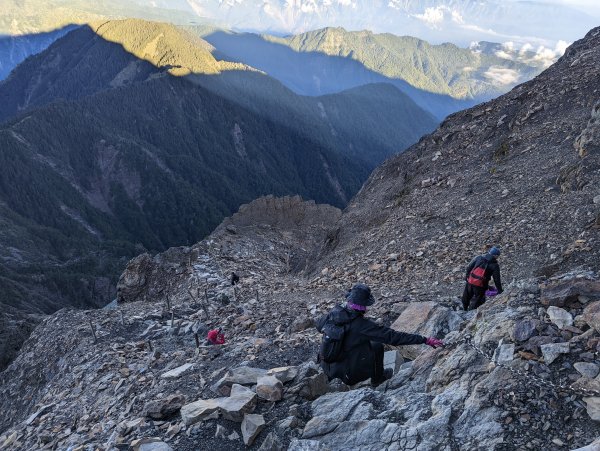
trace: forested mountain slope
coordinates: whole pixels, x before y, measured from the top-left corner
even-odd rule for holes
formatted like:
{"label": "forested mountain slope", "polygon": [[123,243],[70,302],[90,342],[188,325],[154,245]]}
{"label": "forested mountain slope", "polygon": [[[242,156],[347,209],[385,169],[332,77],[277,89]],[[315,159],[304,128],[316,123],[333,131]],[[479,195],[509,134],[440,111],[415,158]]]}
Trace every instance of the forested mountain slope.
{"label": "forested mountain slope", "polygon": [[[0,121],[25,110],[49,103],[58,98],[75,99],[101,91],[140,82],[167,74],[185,77],[240,105],[354,158],[362,160],[370,169],[389,156],[404,149],[435,127],[435,119],[416,105],[410,98],[391,86],[381,85],[367,86],[333,96],[315,97],[299,96],[272,78],[246,65],[216,58],[218,54],[212,46],[192,33],[168,24],[133,20],[100,23],[73,31],[43,53],[30,58],[16,69],[10,78],[0,84]],[[111,64],[100,64],[107,60]]]}
{"label": "forested mountain slope", "polygon": [[522,60],[501,58],[494,53],[458,47],[452,44],[433,45],[413,37],[388,34],[377,34],[367,31],[353,32],[338,28],[327,28],[285,37],[228,32],[209,27],[196,27],[192,29],[230,59],[242,62],[262,70],[298,93],[312,95],[331,93],[369,83],[383,82],[392,83],[406,94],[420,106],[441,120],[448,114],[468,107],[506,92],[518,83],[529,79],[539,73],[544,67],[531,58]]}

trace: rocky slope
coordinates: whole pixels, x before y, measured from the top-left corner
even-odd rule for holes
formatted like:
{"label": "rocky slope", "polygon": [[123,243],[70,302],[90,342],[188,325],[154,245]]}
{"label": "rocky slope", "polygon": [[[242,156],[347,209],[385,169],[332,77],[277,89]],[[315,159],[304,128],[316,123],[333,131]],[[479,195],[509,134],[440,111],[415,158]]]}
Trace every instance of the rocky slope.
{"label": "rocky slope", "polygon": [[600,157],[598,146],[600,96],[598,83],[600,52],[600,29],[593,29],[584,39],[573,44],[559,61],[533,80],[492,101],[450,116],[437,130],[401,155],[390,159],[374,171],[359,193],[350,204],[326,245],[315,269],[323,275],[322,282],[343,284],[348,276],[398,286],[421,288],[424,293],[457,294],[463,279],[463,269],[470,258],[495,243],[503,248],[502,267],[506,280],[542,275],[550,276],[559,271],[583,265],[597,270],[599,261],[600,205],[599,177]]}
{"label": "rocky slope", "polygon": [[[597,88],[600,28],[573,45],[558,63],[531,82],[490,103],[450,117],[439,130],[377,170],[345,212],[292,199],[262,199],[244,208],[198,245],[134,259],[120,279],[120,303],[112,310],[62,311],[44,320],[0,379],[0,445],[7,449],[70,448],[196,449],[200,446],[225,449],[298,450],[407,450],[534,449],[555,450],[596,449],[600,432],[600,286],[598,262],[598,205]],[[367,383],[352,388],[326,378],[312,362],[320,339],[312,321],[342,299],[345,289],[356,280],[371,283],[378,301],[368,315],[399,330],[443,337],[448,345],[440,350],[407,346],[386,356],[395,376],[375,389]],[[502,245],[506,291],[474,312],[455,311],[465,260],[492,243]],[[209,328],[222,326],[229,343],[221,347],[205,347],[201,339]],[[243,276],[235,291],[227,282],[231,270]]]}
{"label": "rocky slope", "polygon": [[[173,249],[154,258],[143,256],[131,262],[120,282],[121,303],[110,310],[80,311],[63,310],[42,321],[16,359],[0,376],[0,444],[6,449],[155,449],[191,450],[203,446],[224,449],[298,450],[451,449],[573,449],[591,442],[600,435],[598,407],[599,391],[597,349],[600,338],[600,284],[595,273],[575,272],[543,283],[533,278],[512,284],[503,296],[470,313],[453,311],[446,300],[435,297],[412,299],[393,289],[380,294],[372,315],[400,330],[445,336],[447,347],[436,351],[408,347],[387,353],[388,365],[397,371],[393,379],[374,389],[367,383],[352,387],[328,381],[312,361],[320,338],[311,323],[343,297],[343,292],[312,285],[291,268],[289,255],[303,255],[316,248],[341,212],[294,198],[265,198],[244,207],[210,237],[192,248]],[[212,327],[223,327],[228,340],[224,346],[205,346],[203,336]],[[242,276],[235,290],[228,283],[232,269]]]}

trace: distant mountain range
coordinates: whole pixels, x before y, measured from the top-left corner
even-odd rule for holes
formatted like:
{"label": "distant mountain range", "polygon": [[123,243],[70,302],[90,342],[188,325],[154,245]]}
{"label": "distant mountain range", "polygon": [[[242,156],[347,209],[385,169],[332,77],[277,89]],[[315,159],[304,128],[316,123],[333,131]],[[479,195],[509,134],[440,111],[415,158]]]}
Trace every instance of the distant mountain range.
{"label": "distant mountain range", "polygon": [[500,0],[299,0],[292,2],[284,0],[99,0],[92,2],[84,0],[4,0],[0,20],[0,34],[14,34],[53,30],[69,23],[83,23],[94,19],[134,17],[178,23],[209,21],[223,27],[246,31],[267,32],[279,34],[300,33],[329,26],[340,26],[350,30],[368,30],[415,36],[436,43],[451,41],[466,47],[471,41],[511,41],[523,44],[553,46],[559,40],[572,41],[583,36],[588,29],[597,24],[600,14],[600,7],[591,7],[588,1],[586,7],[574,7],[579,2],[537,1]]}
{"label": "distant mountain range", "polygon": [[212,46],[193,34],[171,25],[133,20],[102,23],[73,30],[43,52],[24,61],[0,86],[0,195],[3,224],[0,234],[0,303],[44,313],[66,305],[101,305],[111,299],[115,279],[127,259],[144,249],[155,251],[198,241],[242,204],[264,194],[298,194],[310,199],[343,207],[379,161],[407,146],[435,127],[436,120],[389,83],[370,85],[337,94],[315,97],[298,96],[275,80],[247,66],[214,59]]}
{"label": "distant mountain range", "polygon": [[[391,83],[439,120],[451,113],[500,95],[519,83],[530,79],[557,58],[565,48],[563,44],[552,50],[509,43],[502,44],[479,40],[466,49],[452,44],[433,45],[413,37],[374,33],[367,31],[353,32],[340,28],[326,28],[285,37],[266,34],[240,33],[205,24],[193,24],[201,20],[195,15],[210,10],[211,2],[179,1],[148,2],[131,0],[116,4],[110,0],[102,0],[93,4],[71,0],[52,0],[46,5],[48,14],[42,14],[46,7],[34,8],[33,3],[9,0],[8,8],[0,14],[0,28],[12,35],[34,31],[32,35],[8,36],[0,39],[0,79],[29,55],[41,51],[55,38],[65,33],[62,28],[50,34],[36,32],[52,28],[51,24],[62,25],[85,22],[100,17],[164,17],[170,22],[183,26],[212,44],[214,57],[227,61],[236,61],[256,68],[281,82],[296,93],[311,96],[334,93],[372,83]],[[233,10],[245,11],[251,2],[239,1],[233,6],[226,3],[219,3],[219,11]],[[414,2],[402,2],[406,11],[416,8]],[[452,7],[465,6],[467,2],[454,2]],[[506,8],[497,7],[497,14],[506,13]],[[314,4],[317,9],[331,6]],[[347,7],[339,4],[340,12]],[[401,8],[398,2],[393,9]],[[331,22],[338,20],[332,15]],[[243,16],[251,19],[253,14]]]}
{"label": "distant mountain range", "polygon": [[432,45],[415,38],[367,32],[349,32],[341,28],[327,28],[285,38],[247,33],[234,33],[206,27],[191,28],[228,58],[250,65],[264,71],[298,93],[313,95],[336,92],[368,83],[383,82],[393,84],[440,120],[448,114],[502,94],[518,83],[533,77],[543,69],[544,63],[528,52],[520,53],[509,50],[498,44],[482,43],[471,49],[460,48],[452,44]]}

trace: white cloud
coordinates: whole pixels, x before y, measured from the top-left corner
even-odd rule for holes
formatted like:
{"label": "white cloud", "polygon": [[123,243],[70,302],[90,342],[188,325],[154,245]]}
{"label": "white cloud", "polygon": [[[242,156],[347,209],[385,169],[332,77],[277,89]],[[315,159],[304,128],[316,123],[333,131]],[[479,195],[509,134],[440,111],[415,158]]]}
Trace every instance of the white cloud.
{"label": "white cloud", "polygon": [[518,72],[515,70],[501,67],[497,66],[491,66],[483,75],[493,84],[497,86],[502,86],[509,85],[517,83],[519,76]]}
{"label": "white cloud", "polygon": [[528,52],[533,51],[533,45],[532,45],[529,43],[525,43],[521,48],[519,52],[521,56],[523,56]]}
{"label": "white cloud", "polygon": [[[544,67],[547,67],[554,63],[558,58],[562,56],[567,48],[570,44],[560,39],[555,45],[554,49],[542,45],[537,48],[534,56],[528,61],[531,61],[540,64]],[[531,50],[534,48],[530,45],[526,43],[521,49],[521,54],[524,55],[525,53],[524,49]]]}
{"label": "white cloud", "polygon": [[459,24],[463,24],[464,22],[464,20],[462,16],[458,11],[454,10],[451,12],[452,20],[455,22]]}
{"label": "white cloud", "polygon": [[559,40],[556,45],[555,50],[558,54],[559,53],[561,57],[565,52],[567,48],[570,44],[565,41],[561,40]]}
{"label": "white cloud", "polygon": [[512,60],[513,58],[511,54],[506,52],[505,50],[499,50],[495,52],[495,54],[497,57],[509,60]]}
{"label": "white cloud", "polygon": [[[430,27],[436,29],[440,28],[440,25],[448,19],[457,24],[462,25],[464,24],[464,20],[459,11],[451,9],[446,6],[443,5],[439,6],[426,8],[422,14],[412,14],[411,16],[423,22]],[[390,0],[388,5],[393,8],[400,9],[400,5],[398,0]]]}
{"label": "white cloud", "polygon": [[437,7],[432,7],[426,8],[423,14],[415,14],[414,17],[424,22],[428,25],[433,28],[437,28],[439,24],[441,24],[444,20],[444,6],[439,6]]}

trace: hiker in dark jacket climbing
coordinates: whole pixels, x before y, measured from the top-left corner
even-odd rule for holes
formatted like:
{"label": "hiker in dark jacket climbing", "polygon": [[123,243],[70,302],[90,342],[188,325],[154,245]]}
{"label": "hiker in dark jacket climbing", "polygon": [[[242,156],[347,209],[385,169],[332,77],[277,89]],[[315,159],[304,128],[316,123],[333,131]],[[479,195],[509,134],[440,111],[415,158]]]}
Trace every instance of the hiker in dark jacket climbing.
{"label": "hiker in dark jacket climbing", "polygon": [[473,310],[484,304],[486,300],[486,291],[489,287],[489,283],[492,276],[498,294],[502,293],[503,290],[501,282],[500,269],[497,259],[500,255],[500,249],[494,246],[489,250],[487,254],[479,256],[473,259],[467,267],[465,280],[466,282],[462,298],[462,302],[464,310]]}
{"label": "hiker in dark jacket climbing", "polygon": [[394,345],[426,344],[435,348],[443,346],[443,342],[435,338],[429,338],[419,335],[400,332],[377,324],[373,321],[364,317],[368,306],[372,305],[375,301],[368,286],[363,284],[356,284],[346,295],[346,303],[335,307],[332,311],[318,320],[316,326],[318,331],[322,333],[325,326],[331,324],[342,325],[344,332],[339,357],[329,364],[320,358],[321,366],[330,379],[340,378],[346,385],[352,385],[370,378],[373,385],[378,385],[393,375],[393,370],[384,370],[383,362],[384,356],[384,344]]}

